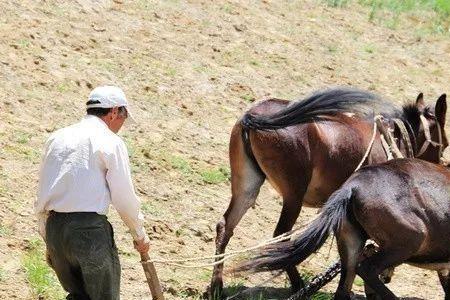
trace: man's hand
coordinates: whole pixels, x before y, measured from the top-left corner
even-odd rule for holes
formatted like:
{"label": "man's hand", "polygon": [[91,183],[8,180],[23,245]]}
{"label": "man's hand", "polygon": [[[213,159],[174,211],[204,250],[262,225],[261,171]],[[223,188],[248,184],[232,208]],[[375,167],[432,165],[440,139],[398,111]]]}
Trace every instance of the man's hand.
{"label": "man's hand", "polygon": [[148,238],[143,238],[143,239],[136,241],[136,240],[132,243],[134,243],[134,247],[138,252],[142,254],[147,253],[148,253],[150,247],[150,243]]}

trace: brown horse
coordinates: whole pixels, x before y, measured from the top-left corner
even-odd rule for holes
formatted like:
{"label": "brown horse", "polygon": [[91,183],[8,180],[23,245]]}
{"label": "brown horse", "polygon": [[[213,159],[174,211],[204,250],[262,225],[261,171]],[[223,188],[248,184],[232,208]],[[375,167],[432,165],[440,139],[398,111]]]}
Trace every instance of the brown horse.
{"label": "brown horse", "polygon": [[[254,205],[260,189],[266,178],[283,197],[283,207],[274,234],[276,236],[291,230],[300,212],[302,205],[310,207],[322,207],[329,197],[353,172],[365,153],[372,135],[374,114],[382,114],[386,119],[399,118],[405,123],[417,157],[433,162],[439,162],[442,149],[448,145],[444,130],[446,109],[446,95],[442,95],[433,107],[425,106],[421,93],[415,103],[398,108],[376,96],[368,92],[345,88],[338,88],[319,92],[299,102],[293,102],[277,99],[263,101],[251,108],[233,127],[230,140],[229,151],[231,170],[232,197],[229,206],[216,227],[216,254],[223,254],[236,226],[248,209]],[[223,263],[214,267],[209,293],[211,297],[220,294],[223,286]],[[369,164],[387,161],[378,133],[366,163]],[[286,268],[294,291],[304,285],[296,268],[294,266]],[[404,150],[404,143],[399,139],[400,148]],[[394,135],[399,137],[400,133],[395,130]]]}
{"label": "brown horse", "polygon": [[[445,300],[450,300],[450,170],[443,166],[416,159],[396,159],[381,164],[364,167],[349,178],[342,187],[333,193],[325,205],[319,217],[301,234],[293,240],[277,243],[267,247],[260,256],[241,267],[240,270],[276,270],[300,263],[321,247],[331,232],[335,234],[342,266],[340,280],[334,299],[339,300],[349,300],[353,282],[356,274],[362,277],[381,299],[398,299],[380,280],[378,275],[387,268],[394,267],[403,263],[408,263],[418,267],[437,271],[445,294]],[[363,248],[367,239],[373,239],[379,246],[378,252],[368,258],[363,257]]]}

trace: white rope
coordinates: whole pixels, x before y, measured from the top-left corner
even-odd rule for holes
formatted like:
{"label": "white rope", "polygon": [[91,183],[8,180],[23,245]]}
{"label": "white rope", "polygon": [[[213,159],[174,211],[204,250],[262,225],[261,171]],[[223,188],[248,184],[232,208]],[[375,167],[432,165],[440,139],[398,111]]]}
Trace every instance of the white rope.
{"label": "white rope", "polygon": [[376,122],[379,118],[381,121],[382,117],[381,115],[376,115],[374,118],[373,131],[372,136],[366,151],[362,159],[356,168],[354,172],[358,171],[362,166],[369,155],[372,149],[374,141],[376,137],[377,129],[377,122]]}
{"label": "white rope", "polygon": [[[217,265],[222,263],[227,260],[241,254],[256,250],[263,247],[282,241],[290,240],[300,229],[291,232],[283,234],[263,242],[254,246],[250,247],[240,250],[233,251],[226,253],[216,255],[196,257],[192,258],[180,259],[166,260],[168,259],[152,258],[150,260],[150,262],[170,265],[178,267],[187,268],[204,268]],[[220,260],[210,263],[188,265],[184,263],[195,261],[199,261],[213,259],[217,259],[221,258]]]}
{"label": "white rope", "polygon": [[[160,264],[164,264],[182,268],[206,268],[214,266],[223,263],[227,260],[232,258],[238,255],[259,249],[264,247],[278,242],[290,240],[301,229],[297,229],[270,239],[251,247],[240,250],[233,251],[226,253],[216,255],[196,257],[191,258],[179,259],[173,259],[151,258],[150,261],[154,263]],[[377,127],[377,120],[382,119],[382,115],[376,115],[374,119],[373,131],[372,136],[366,151],[362,159],[355,170],[355,172],[360,169],[363,164],[369,155],[374,143],[376,137]],[[197,261],[210,260],[211,259],[218,259],[217,261],[209,263],[197,264],[187,264],[185,263]]]}

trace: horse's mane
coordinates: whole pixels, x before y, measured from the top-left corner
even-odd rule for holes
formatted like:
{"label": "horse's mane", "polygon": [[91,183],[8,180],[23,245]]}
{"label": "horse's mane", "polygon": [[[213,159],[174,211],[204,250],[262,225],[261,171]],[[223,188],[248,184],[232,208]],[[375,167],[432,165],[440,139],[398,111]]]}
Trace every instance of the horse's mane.
{"label": "horse's mane", "polygon": [[405,119],[404,113],[400,108],[372,93],[352,88],[334,88],[316,92],[312,95],[302,100],[294,102],[283,109],[271,115],[255,115],[247,113],[242,117],[241,124],[245,127],[251,129],[266,130],[283,128],[294,125],[314,121],[318,121],[326,119],[338,113],[354,113],[362,117],[367,118],[372,117],[377,114],[380,114],[387,118],[398,118]]}
{"label": "horse's mane", "polygon": [[402,120],[407,121],[414,131],[417,132],[420,126],[420,117],[421,113],[419,109],[416,104],[412,102],[413,103],[408,103],[403,105],[402,110]]}

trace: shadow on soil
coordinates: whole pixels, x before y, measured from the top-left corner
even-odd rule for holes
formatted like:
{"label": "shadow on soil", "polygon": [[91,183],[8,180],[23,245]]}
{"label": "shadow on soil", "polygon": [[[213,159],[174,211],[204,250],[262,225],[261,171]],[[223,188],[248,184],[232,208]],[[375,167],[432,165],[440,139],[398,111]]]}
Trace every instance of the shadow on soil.
{"label": "shadow on soil", "polygon": [[[234,287],[230,288],[224,288],[224,293],[225,297],[222,299],[231,300],[277,300],[286,299],[293,295],[290,288],[261,287],[255,288],[250,288],[245,286],[241,286],[238,288]],[[333,299],[333,293],[319,292],[314,296],[318,297],[316,299]],[[364,300],[367,298],[361,294],[355,294],[352,298],[352,300]],[[400,300],[426,300],[426,299],[414,297],[407,297],[403,298],[400,298]]]}
{"label": "shadow on soil", "polygon": [[225,299],[232,300],[242,300],[246,299],[251,300],[284,299],[290,296],[291,292],[290,288],[261,287],[254,287],[241,286],[237,287],[225,287],[224,290]]}
{"label": "shadow on soil", "polygon": [[[367,298],[363,295],[361,294],[357,294],[352,297],[352,300],[364,300]],[[399,298],[399,300],[426,300],[426,299],[414,297],[407,297],[403,298]]]}

